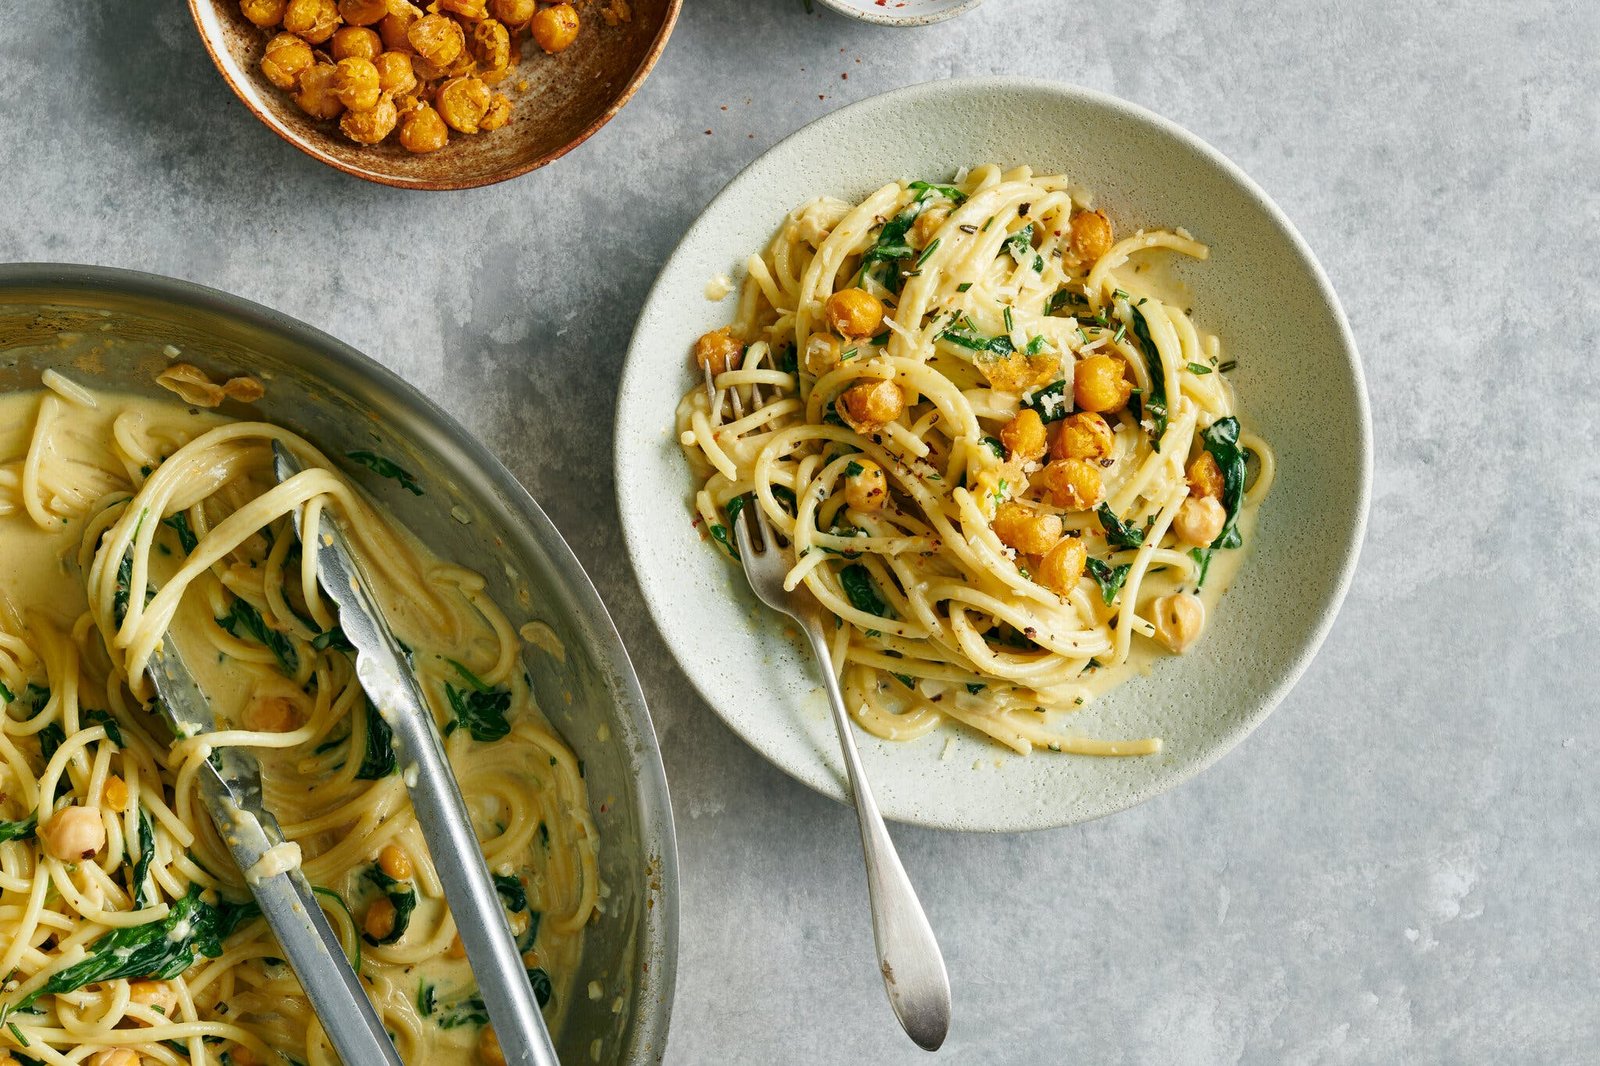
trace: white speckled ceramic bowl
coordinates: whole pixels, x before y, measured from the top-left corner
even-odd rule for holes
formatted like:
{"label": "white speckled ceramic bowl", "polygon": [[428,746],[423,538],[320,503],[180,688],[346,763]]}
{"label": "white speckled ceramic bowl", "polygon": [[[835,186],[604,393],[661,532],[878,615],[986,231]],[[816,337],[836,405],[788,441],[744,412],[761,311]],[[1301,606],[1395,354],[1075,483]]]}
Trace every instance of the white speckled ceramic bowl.
{"label": "white speckled ceramic bowl", "polygon": [[715,304],[703,296],[708,278],[722,272],[742,281],[744,260],[767,243],[790,208],[823,193],[857,200],[894,178],[945,180],[961,165],[992,162],[1066,173],[1092,190],[1117,227],[1184,226],[1213,248],[1210,261],[1181,267],[1201,328],[1217,332],[1239,366],[1233,378],[1246,421],[1274,445],[1281,465],[1249,555],[1200,644],[1084,709],[1073,724],[1093,736],[1165,738],[1159,756],[1115,759],[1039,753],[1024,758],[954,726],[904,744],[862,736],[866,768],[885,814],[897,820],[958,829],[1025,830],[1073,823],[1124,809],[1184,781],[1222,756],[1264,719],[1300,676],[1331,625],[1354,568],[1368,508],[1372,435],[1362,372],[1347,322],[1321,268],[1287,219],[1239,169],[1190,133],[1130,104],[1088,90],[1027,80],[996,78],[928,83],[869,99],[818,120],[773,148],[728,185],[692,227],[662,272],[642,312],[620,387],[616,455],[620,512],[634,566],[658,625],[690,679],[729,725],[776,765],[825,794],[844,799],[843,769],[832,724],[808,652],[784,636],[784,622],[758,604],[736,567],[691,525],[692,482],[674,433],[674,406],[693,382],[688,353],[696,337],[731,320],[735,297]]}
{"label": "white speckled ceramic bowl", "polygon": [[977,7],[983,0],[820,0],[822,5],[833,11],[859,21],[882,25],[905,27],[923,26],[948,19]]}

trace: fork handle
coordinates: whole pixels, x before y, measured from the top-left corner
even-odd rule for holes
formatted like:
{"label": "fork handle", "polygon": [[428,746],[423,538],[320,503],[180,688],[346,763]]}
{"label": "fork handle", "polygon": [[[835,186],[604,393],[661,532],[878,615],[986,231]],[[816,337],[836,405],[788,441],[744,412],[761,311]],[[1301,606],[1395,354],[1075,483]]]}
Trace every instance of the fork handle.
{"label": "fork handle", "polygon": [[948,1033],[951,1010],[951,994],[946,968],[931,926],[905,871],[865,777],[849,715],[833,669],[829,645],[819,619],[814,614],[801,621],[822,672],[839,737],[850,788],[856,806],[867,873],[874,937],[880,968],[890,1003],[903,1028],[917,1045],[927,1051],[937,1051]]}

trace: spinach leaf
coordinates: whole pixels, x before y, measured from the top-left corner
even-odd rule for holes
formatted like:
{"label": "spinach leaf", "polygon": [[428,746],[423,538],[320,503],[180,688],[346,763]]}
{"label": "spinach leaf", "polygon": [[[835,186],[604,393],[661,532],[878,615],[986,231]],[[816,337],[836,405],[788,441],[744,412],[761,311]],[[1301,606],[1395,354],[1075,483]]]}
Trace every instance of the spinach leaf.
{"label": "spinach leaf", "polygon": [[1161,439],[1168,426],[1168,410],[1164,367],[1158,350],[1150,336],[1148,325],[1143,315],[1136,306],[1129,304],[1128,309],[1131,316],[1134,335],[1145,358],[1150,378],[1150,393],[1142,399],[1144,413],[1152,418],[1154,425],[1152,448],[1159,453]]}
{"label": "spinach leaf", "polygon": [[139,856],[133,868],[132,877],[133,903],[135,909],[143,909],[152,897],[147,895],[146,888],[154,850],[153,828],[145,809],[141,806],[139,811],[138,830]]}
{"label": "spinach leaf", "polygon": [[331,649],[350,653],[354,653],[354,647],[343,632],[341,627],[336,625],[332,628],[317,634],[310,642],[313,649],[320,651]]}
{"label": "spinach leaf", "polygon": [[125,619],[130,600],[132,573],[132,561],[131,552],[124,555],[118,566],[116,582],[113,595],[113,619],[119,627]]}
{"label": "spinach leaf", "polygon": [[1138,548],[1144,544],[1145,531],[1123,522],[1115,513],[1107,503],[1101,503],[1097,509],[1097,515],[1105,532],[1108,543],[1114,546],[1128,548]]}
{"label": "spinach leaf", "polygon": [[26,840],[34,837],[38,819],[36,812],[25,819],[13,821],[0,820],[0,843],[16,840]]}
{"label": "spinach leaf", "polygon": [[[735,559],[739,559],[735,530],[747,498],[741,494],[730,499],[725,506],[725,510],[728,520],[724,545]],[[713,536],[716,536],[715,529],[724,528],[720,526],[714,527]]]}
{"label": "spinach leaf", "polygon": [[419,983],[418,993],[415,1002],[420,1013],[425,1017],[430,1016],[434,1013],[436,1006],[436,988],[424,980]]}
{"label": "spinach leaf", "polygon": [[1196,589],[1198,590],[1203,587],[1208,571],[1213,549],[1209,547],[1197,547],[1192,549],[1188,553],[1197,565]]}
{"label": "spinach leaf", "polygon": [[422,496],[424,491],[411,474],[388,458],[366,450],[346,452],[347,457],[366,467],[380,476],[395,480],[405,489],[417,496]]}
{"label": "spinach leaf", "polygon": [[476,741],[489,742],[501,739],[509,733],[510,726],[506,718],[512,696],[508,691],[489,689],[473,689],[463,692],[446,682],[445,691],[454,714],[454,720],[448,724],[445,731],[447,736],[459,727],[466,727]]}
{"label": "spinach leaf", "polygon": [[65,740],[64,730],[59,723],[52,722],[44,727],[36,734],[40,744],[42,757],[47,764]]}
{"label": "spinach leaf", "polygon": [[494,885],[508,911],[518,914],[527,908],[527,898],[526,891],[520,880],[513,875],[505,875],[495,874],[493,878]]}
{"label": "spinach leaf", "polygon": [[198,543],[198,538],[191,528],[186,512],[180,511],[163,520],[162,524],[174,530],[186,554],[193,553]]}
{"label": "spinach leaf", "polygon": [[1067,383],[1063,378],[1031,393],[1024,394],[1023,407],[1036,411],[1043,422],[1049,423],[1063,419],[1068,415]]}
{"label": "spinach leaf", "polygon": [[957,205],[965,201],[967,197],[960,189],[953,185],[933,183],[922,181],[912,181],[908,187],[912,191],[919,194],[918,199],[925,199],[927,193],[934,193],[952,201]]}
{"label": "spinach leaf", "polygon": [[553,988],[551,980],[546,972],[541,968],[535,968],[527,971],[528,979],[533,988],[537,1002],[541,1008],[547,1007],[553,996]]}
{"label": "spinach leaf", "polygon": [[867,568],[859,563],[845,567],[839,574],[839,579],[844,590],[853,607],[863,612],[886,618],[892,617],[888,606],[882,598]]}
{"label": "spinach leaf", "polygon": [[794,492],[785,486],[773,485],[770,490],[775,500],[788,511],[791,516],[797,514],[798,506]]}
{"label": "spinach leaf", "polygon": [[366,700],[366,738],[364,755],[356,776],[357,780],[377,780],[395,773],[397,769],[397,758],[393,748],[393,732],[370,700]]}
{"label": "spinach leaf", "polygon": [[712,524],[709,528],[710,535],[735,559],[739,558],[738,552],[726,527],[720,524]]}
{"label": "spinach leaf", "polygon": [[1034,233],[1034,226],[1031,222],[1006,238],[1002,244],[1002,250],[1008,251],[1020,261],[1033,252],[1032,245],[1032,240]]}
{"label": "spinach leaf", "polygon": [[299,661],[297,652],[291,640],[284,634],[267,626],[260,612],[246,600],[235,596],[230,613],[227,617],[217,619],[218,625],[235,637],[251,636],[271,651],[277,660],[282,673],[289,677],[294,677],[298,671]]}
{"label": "spinach leaf", "polygon": [[120,748],[126,746],[119,724],[108,710],[88,709],[85,713],[85,721],[90,724],[97,724],[103,726],[109,739]]}
{"label": "spinach leaf", "polygon": [[529,924],[527,929],[518,940],[518,951],[524,954],[533,949],[541,923],[542,915],[539,911],[529,909]]}
{"label": "spinach leaf", "polygon": [[1086,560],[1086,570],[1099,586],[1104,603],[1109,607],[1114,604],[1131,570],[1131,564],[1124,564],[1113,567],[1101,560],[1091,557]]}
{"label": "spinach leaf", "polygon": [[0,701],[8,704],[14,701],[15,697],[11,690],[5,685],[3,681],[0,681]]}
{"label": "spinach leaf", "polygon": [[997,438],[993,436],[986,436],[982,438],[982,443],[989,447],[998,459],[1004,460],[1006,456],[1005,448],[1002,442]]}
{"label": "spinach leaf", "polygon": [[1003,334],[993,337],[987,337],[977,332],[971,321],[964,316],[958,321],[939,333],[937,338],[950,341],[951,343],[978,353],[990,353],[999,358],[1009,357],[1016,349],[1009,337]]}
{"label": "spinach leaf", "polygon": [[1221,533],[1212,543],[1211,548],[1238,548],[1243,542],[1237,527],[1237,521],[1242,507],[1246,477],[1246,465],[1245,450],[1238,445],[1240,427],[1236,417],[1229,416],[1218,420],[1202,434],[1203,446],[1215,459],[1223,475],[1224,483],[1222,501],[1228,516]]}
{"label": "spinach leaf", "polygon": [[396,943],[407,931],[411,917],[417,903],[417,894],[409,881],[401,881],[387,875],[376,865],[365,871],[364,876],[378,887],[393,905],[395,913],[394,925],[389,934],[378,939],[363,931],[362,937],[369,943],[376,946]]}
{"label": "spinach leaf", "polygon": [[215,906],[203,902],[200,885],[192,884],[185,896],[172,903],[167,917],[157,922],[113,930],[93,943],[86,958],[56,973],[16,1005],[24,1010],[44,996],[72,992],[89,984],[135,977],[169,981],[178,977],[195,964],[198,955],[216,959],[223,952],[222,941],[247,919],[260,912],[254,904],[236,905],[224,901]]}
{"label": "spinach leaf", "polygon": [[1046,302],[1044,313],[1048,315],[1053,315],[1064,307],[1087,307],[1089,303],[1086,294],[1072,291],[1066,287],[1061,287]]}
{"label": "spinach leaf", "polygon": [[[921,209],[921,202],[913,204],[893,219],[884,224],[873,246],[863,254],[860,269],[860,277],[876,276],[883,285],[892,292],[898,292],[902,283],[897,265],[898,261],[916,254],[907,239],[907,235]],[[872,267],[883,264],[881,270],[874,274]]]}

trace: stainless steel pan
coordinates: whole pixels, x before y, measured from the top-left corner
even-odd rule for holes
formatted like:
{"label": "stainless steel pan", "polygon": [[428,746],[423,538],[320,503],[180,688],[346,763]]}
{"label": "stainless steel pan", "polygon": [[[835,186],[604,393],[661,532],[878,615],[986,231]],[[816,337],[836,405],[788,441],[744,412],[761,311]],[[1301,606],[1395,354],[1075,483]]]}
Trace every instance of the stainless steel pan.
{"label": "stainless steel pan", "polygon": [[[557,1044],[567,1063],[642,1064],[659,1062],[664,1052],[676,967],[678,895],[675,837],[663,768],[649,713],[625,650],[594,588],[555,527],[509,472],[445,413],[401,379],[338,340],[267,308],[191,283],[105,267],[0,264],[0,392],[37,387],[43,370],[54,367],[90,385],[155,394],[154,374],[171,361],[162,351],[176,345],[183,360],[211,370],[256,374],[268,385],[260,403],[224,412],[271,421],[301,433],[335,458],[354,450],[379,450],[416,473],[426,493],[420,497],[352,467],[350,473],[441,555],[481,571],[494,598],[518,620],[527,615],[549,624],[565,649],[564,663],[531,647],[526,660],[542,708],[582,760],[600,833],[605,912],[591,929]],[[604,990],[597,1000],[586,992],[593,981]]]}

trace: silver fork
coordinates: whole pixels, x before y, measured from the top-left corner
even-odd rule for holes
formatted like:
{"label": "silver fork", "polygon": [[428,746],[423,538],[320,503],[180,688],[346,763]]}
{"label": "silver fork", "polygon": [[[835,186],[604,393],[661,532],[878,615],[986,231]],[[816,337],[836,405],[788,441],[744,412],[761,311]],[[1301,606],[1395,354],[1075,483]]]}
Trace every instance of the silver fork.
{"label": "silver fork", "polygon": [[[906,873],[865,778],[849,716],[833,670],[818,603],[802,588],[787,592],[783,580],[795,563],[792,546],[779,544],[757,498],[748,496],[734,531],[742,565],[753,590],[766,605],[794,619],[810,641],[825,682],[856,806],[867,873],[874,935],[881,972],[891,1006],[907,1034],[922,1049],[933,1052],[942,1045],[950,1025],[951,997],[948,975],[935,936]],[[763,548],[759,555],[748,527],[753,520],[758,527]]]}

